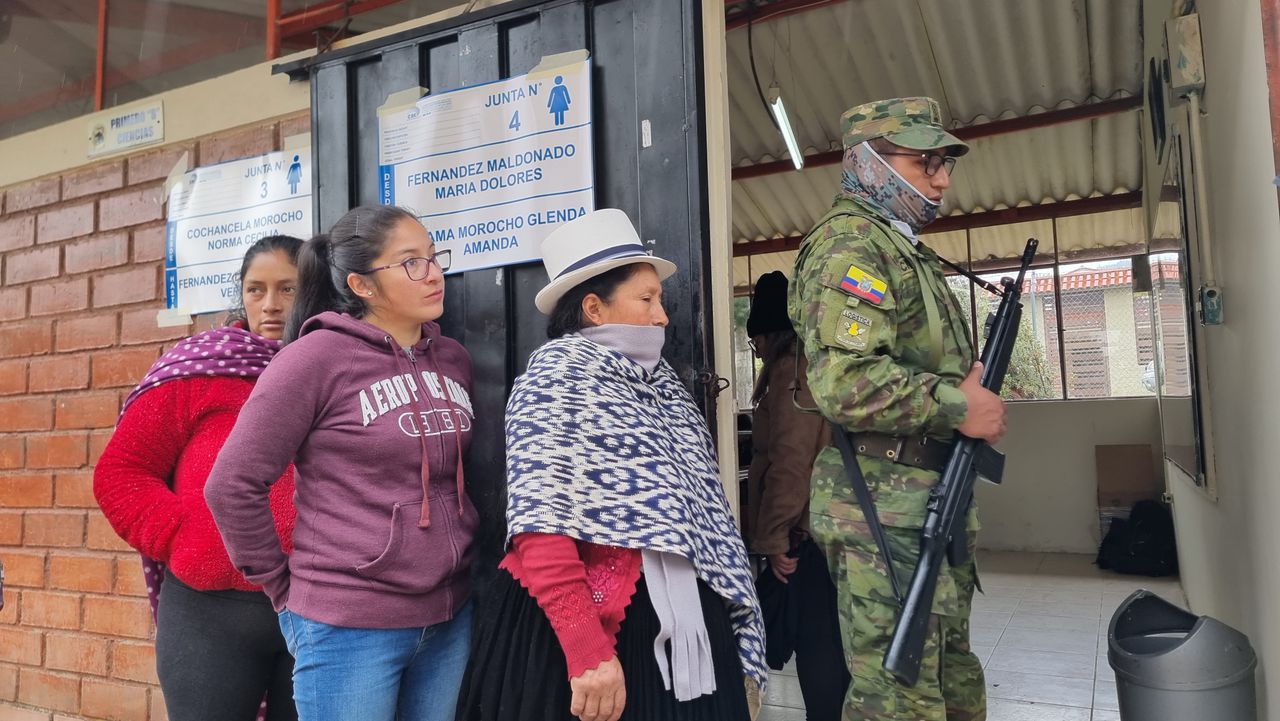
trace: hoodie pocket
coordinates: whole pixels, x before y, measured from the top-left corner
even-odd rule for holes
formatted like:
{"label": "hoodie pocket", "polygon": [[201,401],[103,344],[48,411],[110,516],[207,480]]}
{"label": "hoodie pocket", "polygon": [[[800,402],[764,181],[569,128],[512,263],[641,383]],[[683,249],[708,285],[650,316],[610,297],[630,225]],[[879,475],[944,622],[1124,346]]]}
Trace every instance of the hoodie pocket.
{"label": "hoodie pocket", "polygon": [[382,553],[372,561],[354,567],[359,576],[376,582],[384,588],[402,593],[417,594],[427,593],[447,582],[458,568],[459,549],[455,548],[458,539],[452,537],[457,533],[457,518],[439,518],[445,511],[438,503],[432,506],[432,526],[420,529],[418,522],[421,514],[422,502],[397,502],[393,507],[388,541]]}

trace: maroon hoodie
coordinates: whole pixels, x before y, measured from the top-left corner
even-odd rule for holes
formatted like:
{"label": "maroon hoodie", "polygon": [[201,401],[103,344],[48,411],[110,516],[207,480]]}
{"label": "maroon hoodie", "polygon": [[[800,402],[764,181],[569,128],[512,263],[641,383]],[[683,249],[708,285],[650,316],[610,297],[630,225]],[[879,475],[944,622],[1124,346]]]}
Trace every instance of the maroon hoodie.
{"label": "maroon hoodie", "polygon": [[[304,323],[300,338],[279,352],[258,380],[208,478],[204,494],[234,565],[267,592],[275,606],[330,625],[367,628],[424,627],[451,619],[469,597],[471,546],[478,516],[463,490],[461,460],[470,444],[473,415],[470,393],[473,365],[461,344],[441,335],[436,323],[424,324],[422,341],[404,350],[384,330],[349,316],[327,311]],[[269,488],[292,460],[295,464],[297,520],[291,557],[282,552],[268,503]]]}

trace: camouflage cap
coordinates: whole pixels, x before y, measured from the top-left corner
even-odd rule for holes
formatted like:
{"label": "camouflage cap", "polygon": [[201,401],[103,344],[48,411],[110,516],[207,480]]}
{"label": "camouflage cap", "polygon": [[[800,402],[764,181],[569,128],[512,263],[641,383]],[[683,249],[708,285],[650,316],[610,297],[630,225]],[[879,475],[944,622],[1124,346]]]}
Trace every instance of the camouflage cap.
{"label": "camouflage cap", "polygon": [[968,145],[943,129],[940,109],[937,101],[927,97],[911,97],[880,100],[856,106],[845,112],[841,117],[844,148],[848,148],[874,138],[883,137],[902,147],[923,150],[950,148],[950,154],[956,156],[964,155],[969,149]]}

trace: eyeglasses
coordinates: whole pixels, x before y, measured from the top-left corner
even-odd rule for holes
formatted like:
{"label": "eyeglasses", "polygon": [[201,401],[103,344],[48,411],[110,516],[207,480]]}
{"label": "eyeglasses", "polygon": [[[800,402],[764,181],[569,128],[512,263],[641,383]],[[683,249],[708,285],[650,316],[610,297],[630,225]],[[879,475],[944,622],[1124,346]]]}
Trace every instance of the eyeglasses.
{"label": "eyeglasses", "polygon": [[430,257],[410,257],[400,262],[369,269],[366,273],[370,273],[397,267],[403,267],[409,279],[415,281],[424,280],[429,274],[431,265],[435,264],[443,273],[449,270],[451,263],[451,251],[447,250],[437,252]]}
{"label": "eyeglasses", "polygon": [[748,347],[752,353],[756,357],[760,357],[760,353],[754,338],[749,338],[747,342]]}
{"label": "eyeglasses", "polygon": [[947,168],[948,176],[952,173],[959,157],[926,152],[891,152],[879,152],[880,155],[891,155],[918,158],[924,162],[926,176],[932,177],[943,167]]}

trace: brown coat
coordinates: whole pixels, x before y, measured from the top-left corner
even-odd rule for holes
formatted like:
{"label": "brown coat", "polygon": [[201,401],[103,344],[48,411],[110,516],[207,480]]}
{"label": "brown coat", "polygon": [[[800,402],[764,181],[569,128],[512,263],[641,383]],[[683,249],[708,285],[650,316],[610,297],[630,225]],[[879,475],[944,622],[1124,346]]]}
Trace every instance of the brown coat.
{"label": "brown coat", "polygon": [[814,403],[806,378],[806,362],[801,356],[798,369],[794,349],[776,360],[769,372],[767,391],[754,411],[752,429],[752,459],[748,476],[748,546],[751,553],[768,554],[784,553],[791,549],[792,530],[809,531],[808,510],[811,472],[815,457],[830,441],[830,431],[825,419],[814,411],[803,412],[796,406],[813,409]]}

